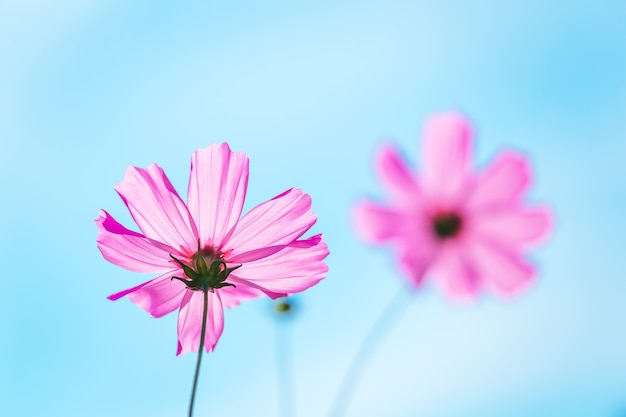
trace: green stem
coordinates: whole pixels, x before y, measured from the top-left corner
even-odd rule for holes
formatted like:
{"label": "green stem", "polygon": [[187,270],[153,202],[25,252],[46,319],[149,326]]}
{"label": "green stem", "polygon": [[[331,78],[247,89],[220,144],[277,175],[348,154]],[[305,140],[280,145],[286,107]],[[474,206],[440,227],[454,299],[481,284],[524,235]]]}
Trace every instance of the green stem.
{"label": "green stem", "polygon": [[192,390],[190,403],[189,410],[189,417],[192,417],[196,390],[199,373],[201,362],[202,355],[204,348],[204,342],[205,338],[207,317],[208,305],[208,290],[203,290],[204,298],[202,326],[199,349],[198,350],[198,356],[193,385]]}
{"label": "green stem", "polygon": [[408,303],[409,296],[403,303],[402,297],[407,296],[407,290],[402,287],[391,299],[372,326],[351,362],[338,391],[331,408],[329,415],[331,417],[340,417],[344,415],[349,404],[350,398],[353,394],[360,375],[368,358],[370,357],[377,346],[384,338],[400,315],[405,309]]}
{"label": "green stem", "polygon": [[279,415],[282,417],[295,417],[294,396],[294,384],[292,371],[291,367],[292,363],[292,353],[291,323],[284,322],[276,324],[276,331],[275,354],[279,400]]}

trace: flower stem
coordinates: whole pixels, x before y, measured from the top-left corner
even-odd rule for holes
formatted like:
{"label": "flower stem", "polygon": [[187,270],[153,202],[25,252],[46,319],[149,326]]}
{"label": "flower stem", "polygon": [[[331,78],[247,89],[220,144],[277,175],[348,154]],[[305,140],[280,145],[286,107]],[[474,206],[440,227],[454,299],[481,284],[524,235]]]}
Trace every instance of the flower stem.
{"label": "flower stem", "polygon": [[401,287],[399,291],[393,296],[371,327],[349,366],[335,398],[328,417],[340,417],[344,415],[350,402],[351,397],[354,392],[361,373],[367,360],[372,354],[374,350],[380,343],[408,305],[409,296],[404,300],[401,299],[406,296],[407,292],[405,288]]}
{"label": "flower stem", "polygon": [[207,317],[208,303],[208,290],[204,289],[203,291],[204,297],[203,311],[202,326],[199,349],[198,350],[198,357],[196,367],[194,380],[192,390],[190,403],[189,410],[189,417],[192,417],[196,390],[200,367],[201,365],[202,354],[204,349],[204,342],[205,338]]}
{"label": "flower stem", "polygon": [[282,417],[295,417],[294,402],[294,390],[293,375],[291,367],[292,363],[292,350],[291,323],[286,322],[276,323],[276,337],[275,348],[276,359],[276,367],[279,396],[279,415]]}

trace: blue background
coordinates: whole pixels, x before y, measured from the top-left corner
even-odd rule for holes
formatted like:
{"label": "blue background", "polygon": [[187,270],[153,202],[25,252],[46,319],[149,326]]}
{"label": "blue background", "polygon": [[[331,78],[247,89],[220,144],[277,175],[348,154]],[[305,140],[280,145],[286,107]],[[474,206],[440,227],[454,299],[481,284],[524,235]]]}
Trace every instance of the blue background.
{"label": "blue background", "polygon": [[350,208],[359,197],[383,195],[371,169],[372,156],[381,140],[394,139],[414,165],[418,160],[418,139],[423,121],[432,113],[454,108],[466,112],[477,125],[476,165],[485,165],[498,150],[510,146],[531,155],[537,179],[530,200],[551,204],[557,216],[554,236],[532,255],[541,271],[540,278],[521,298],[507,302],[487,294],[472,304],[453,303],[429,285],[407,299],[408,306],[372,358],[359,383],[348,416],[442,417],[619,416],[626,414],[626,5],[623,1],[366,1],[229,1],[195,2],[41,0],[0,3],[0,170],[2,201],[0,208],[0,416],[185,416],[196,355],[176,356],[176,314],[154,320],[127,300],[109,302],[105,296],[149,279],[107,263],[96,248],[94,220],[103,207],[129,228],[134,224],[113,188],[129,165],[161,164],[183,196],[186,189],[190,156],[196,148],[223,141],[250,155],[251,167],[247,209],[295,185],[310,193],[319,220],[313,231],[324,233],[331,251],[327,280],[298,297],[299,312],[291,324],[276,323],[269,300],[254,300],[226,313],[226,328],[215,353],[205,355],[196,410],[198,416],[274,416],[278,413],[274,353],[276,331],[292,330],[297,416],[325,416],[349,361],[373,321],[404,282],[388,250],[362,245],[350,227]]}

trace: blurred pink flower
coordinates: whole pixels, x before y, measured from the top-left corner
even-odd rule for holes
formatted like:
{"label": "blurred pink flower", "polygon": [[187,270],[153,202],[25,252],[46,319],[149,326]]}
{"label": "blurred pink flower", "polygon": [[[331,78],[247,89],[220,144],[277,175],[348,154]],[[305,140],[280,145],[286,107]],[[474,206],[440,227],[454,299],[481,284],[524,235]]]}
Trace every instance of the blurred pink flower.
{"label": "blurred pink flower", "polygon": [[381,148],[376,159],[376,170],[389,196],[389,205],[365,200],[357,204],[354,213],[355,228],[365,240],[374,243],[392,242],[401,268],[408,276],[412,287],[418,287],[426,276],[440,284],[449,295],[458,298],[471,298],[484,288],[503,295],[514,295],[524,288],[535,278],[535,268],[523,258],[523,251],[548,234],[550,227],[550,211],[543,207],[528,207],[523,198],[531,182],[531,168],[527,157],[511,151],[502,152],[486,169],[479,172],[471,168],[472,129],[468,120],[460,114],[447,113],[434,116],[426,124],[422,152],[422,171],[420,176],[414,175],[394,147],[388,144]]}
{"label": "blurred pink flower", "polygon": [[134,272],[161,273],[159,277],[108,297],[113,301],[125,296],[156,318],[180,308],[178,319],[178,354],[199,350],[203,307],[203,291],[188,288],[192,272],[186,275],[180,262],[192,268],[200,262],[232,269],[225,282],[209,289],[205,350],[213,350],[223,330],[223,306],[230,308],[245,300],[264,295],[275,298],[303,291],[323,279],[327,270],[324,260],[329,251],[321,235],[300,239],[316,222],[316,216],[311,210],[311,198],[295,187],[255,207],[240,218],[247,189],[249,161],[244,152],[232,152],[227,143],[196,151],[192,157],[186,205],[181,199],[161,168],[154,164],[145,169],[130,166],[115,189],[123,200],[142,233],[138,233],[125,228],[102,209],[96,223],[99,229],[97,245],[106,260]]}

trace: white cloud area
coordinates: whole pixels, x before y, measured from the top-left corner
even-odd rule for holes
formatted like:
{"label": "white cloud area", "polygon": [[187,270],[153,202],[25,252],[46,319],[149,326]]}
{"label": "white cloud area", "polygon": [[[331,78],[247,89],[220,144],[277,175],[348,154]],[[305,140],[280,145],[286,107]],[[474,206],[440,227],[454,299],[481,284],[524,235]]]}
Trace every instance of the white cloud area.
{"label": "white cloud area", "polygon": [[[94,220],[102,207],[130,229],[137,229],[113,188],[129,165],[161,164],[182,196],[186,194],[190,153],[213,142],[228,141],[234,150],[247,152],[251,161],[246,210],[296,185],[310,194],[319,219],[311,233],[323,233],[330,249],[328,278],[298,297],[299,311],[291,324],[296,417],[325,417],[349,363],[372,323],[404,281],[389,249],[364,245],[351,231],[351,206],[361,197],[383,198],[370,163],[381,141],[394,140],[412,164],[418,164],[420,127],[429,114],[448,109],[462,110],[476,122],[476,166],[484,166],[503,148],[515,148],[532,158],[536,176],[529,200],[550,205],[555,211],[555,231],[550,240],[529,255],[540,271],[537,282],[517,299],[506,301],[487,293],[474,303],[457,305],[429,283],[409,297],[408,306],[373,353],[358,381],[346,417],[525,417],[529,416],[616,417],[626,414],[626,302],[626,216],[626,57],[625,4],[620,1],[533,1],[514,4],[491,0],[300,2],[114,2],[66,0],[0,3],[0,172],[4,197],[0,206],[0,255],[2,260],[0,326],[0,416],[173,416],[186,414],[196,355],[176,356],[176,314],[154,320],[126,299],[110,302],[105,296],[152,278],[108,264],[96,249]],[[225,330],[215,352],[204,357],[196,415],[276,417],[279,412],[275,368],[275,325],[268,300],[254,300],[226,312]]]}

